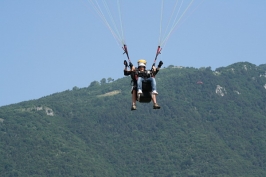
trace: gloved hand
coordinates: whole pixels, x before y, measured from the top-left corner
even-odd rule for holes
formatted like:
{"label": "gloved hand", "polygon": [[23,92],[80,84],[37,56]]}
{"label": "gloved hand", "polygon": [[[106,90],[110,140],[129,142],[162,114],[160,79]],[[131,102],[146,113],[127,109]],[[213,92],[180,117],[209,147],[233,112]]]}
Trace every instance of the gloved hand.
{"label": "gloved hand", "polygon": [[128,67],[128,64],[126,60],[124,60],[124,63],[125,67]]}
{"label": "gloved hand", "polygon": [[158,69],[159,67],[160,69],[163,64],[163,62],[161,60],[158,65]]}
{"label": "gloved hand", "polygon": [[134,67],[133,66],[133,65],[130,61],[129,64],[130,68]]}

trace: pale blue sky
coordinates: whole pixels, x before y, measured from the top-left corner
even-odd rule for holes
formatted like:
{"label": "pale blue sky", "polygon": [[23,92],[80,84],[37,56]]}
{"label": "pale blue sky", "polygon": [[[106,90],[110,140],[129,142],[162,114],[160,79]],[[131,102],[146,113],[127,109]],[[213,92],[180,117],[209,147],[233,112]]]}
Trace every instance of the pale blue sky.
{"label": "pale blue sky", "polygon": [[[11,104],[38,98],[70,89],[76,86],[80,88],[87,87],[92,81],[110,77],[116,79],[123,77],[123,61],[126,57],[109,30],[102,22],[97,14],[92,9],[89,1],[83,0],[11,0],[0,0],[0,106]],[[173,65],[193,67],[206,67],[211,66],[213,70],[218,67],[227,66],[236,62],[247,61],[257,65],[266,64],[266,0],[205,0],[172,34],[158,59],[164,61],[164,66]],[[125,38],[131,60],[136,64],[137,60],[143,58],[151,65],[154,59],[159,37],[161,1],[157,0],[122,0],[121,5]],[[172,11],[170,7],[174,0],[165,0],[165,13]],[[203,0],[195,0],[196,5]]]}

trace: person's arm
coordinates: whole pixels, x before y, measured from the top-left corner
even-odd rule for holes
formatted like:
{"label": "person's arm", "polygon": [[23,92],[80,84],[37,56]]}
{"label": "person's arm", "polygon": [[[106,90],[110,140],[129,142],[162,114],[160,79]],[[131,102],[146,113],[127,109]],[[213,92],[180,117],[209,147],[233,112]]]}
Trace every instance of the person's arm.
{"label": "person's arm", "polygon": [[124,60],[124,67],[125,65],[124,71],[124,75],[127,76],[131,74],[131,73],[132,72],[127,70],[128,64],[126,60]]}
{"label": "person's arm", "polygon": [[154,76],[158,73],[160,69],[163,64],[163,63],[164,62],[160,61],[156,69],[154,65],[153,67],[153,71],[155,71],[154,74]]}

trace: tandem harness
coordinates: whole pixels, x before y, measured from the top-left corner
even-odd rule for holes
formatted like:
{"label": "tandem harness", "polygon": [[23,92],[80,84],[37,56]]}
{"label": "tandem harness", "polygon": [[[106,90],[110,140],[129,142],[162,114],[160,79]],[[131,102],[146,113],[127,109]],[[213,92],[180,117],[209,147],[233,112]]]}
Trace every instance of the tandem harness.
{"label": "tandem harness", "polygon": [[131,83],[133,87],[137,87],[137,83],[138,77],[140,77],[144,78],[144,82],[146,82],[146,78],[154,77],[155,75],[153,71],[151,70],[139,71],[137,68],[135,71],[131,73]]}
{"label": "tandem harness", "polygon": [[145,79],[148,78],[156,76],[155,75],[154,71],[151,70],[139,71],[137,68],[134,73],[134,78],[131,78],[137,80],[139,76],[140,77],[141,77]]}
{"label": "tandem harness", "polygon": [[145,79],[142,82],[142,95],[141,93],[139,98],[137,95],[137,101],[144,103],[149,103],[151,100],[152,99],[151,94],[152,89],[150,81],[146,80],[147,78],[154,77],[156,73],[154,75],[154,72],[150,70],[140,71],[136,69],[136,71],[134,72],[132,72],[131,77],[132,78],[131,83],[133,87],[133,90],[131,91],[136,90],[137,92],[137,83],[138,77],[141,77]]}

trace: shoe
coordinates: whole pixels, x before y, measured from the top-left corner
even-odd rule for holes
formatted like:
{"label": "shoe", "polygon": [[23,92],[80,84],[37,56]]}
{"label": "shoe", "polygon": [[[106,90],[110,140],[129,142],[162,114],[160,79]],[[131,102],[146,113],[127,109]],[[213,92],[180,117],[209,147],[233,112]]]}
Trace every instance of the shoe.
{"label": "shoe", "polygon": [[140,88],[137,93],[140,94],[142,94],[142,90]]}
{"label": "shoe", "polygon": [[158,95],[158,93],[155,89],[153,92],[152,90],[152,94],[157,95]]}
{"label": "shoe", "polygon": [[156,102],[153,107],[153,109],[160,109],[160,107]]}
{"label": "shoe", "polygon": [[132,105],[131,110],[136,110],[136,105]]}

